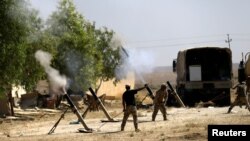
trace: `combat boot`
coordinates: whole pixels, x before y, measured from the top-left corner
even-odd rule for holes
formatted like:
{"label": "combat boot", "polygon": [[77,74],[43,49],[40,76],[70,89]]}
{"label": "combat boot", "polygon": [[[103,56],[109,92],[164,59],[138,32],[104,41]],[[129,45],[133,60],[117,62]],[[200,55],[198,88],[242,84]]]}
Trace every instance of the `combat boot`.
{"label": "combat boot", "polygon": [[155,121],[156,116],[152,116],[152,121]]}
{"label": "combat boot", "polygon": [[168,120],[167,119],[166,115],[164,115],[163,118],[164,121]]}

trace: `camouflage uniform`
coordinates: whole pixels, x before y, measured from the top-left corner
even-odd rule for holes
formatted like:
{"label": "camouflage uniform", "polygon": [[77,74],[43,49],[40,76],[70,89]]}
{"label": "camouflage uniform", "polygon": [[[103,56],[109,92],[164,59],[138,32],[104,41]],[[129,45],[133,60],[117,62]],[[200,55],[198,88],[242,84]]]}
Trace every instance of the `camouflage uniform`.
{"label": "camouflage uniform", "polygon": [[168,94],[166,90],[166,85],[162,84],[160,89],[156,92],[154,100],[154,110],[152,116],[152,121],[155,121],[156,116],[159,110],[160,110],[163,115],[163,119],[166,120],[167,120],[166,113],[166,109],[165,105],[167,101],[168,97]]}
{"label": "camouflage uniform", "polygon": [[238,84],[235,88],[234,86],[234,89],[237,88],[236,92],[237,96],[235,100],[230,106],[228,110],[228,113],[230,113],[234,106],[239,105],[241,108],[242,104],[246,104],[246,105],[249,111],[250,109],[250,108],[247,96],[246,95],[246,85],[243,83]]}
{"label": "camouflage uniform", "polygon": [[249,95],[250,91],[250,76],[248,76],[246,81],[247,89],[247,93],[246,93],[248,97],[248,101],[249,103],[249,99],[250,93]]}
{"label": "camouflage uniform", "polygon": [[246,94],[249,104],[250,102],[250,76],[248,76],[246,81],[247,91],[246,89]]}

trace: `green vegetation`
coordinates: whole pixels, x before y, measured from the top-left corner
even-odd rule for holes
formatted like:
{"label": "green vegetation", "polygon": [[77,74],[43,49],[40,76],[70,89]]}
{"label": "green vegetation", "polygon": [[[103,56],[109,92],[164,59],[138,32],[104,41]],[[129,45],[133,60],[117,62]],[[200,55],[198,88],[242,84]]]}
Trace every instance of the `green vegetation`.
{"label": "green vegetation", "polygon": [[37,63],[34,63],[34,58],[32,54],[35,50],[33,46],[34,42],[32,35],[36,34],[40,31],[42,27],[41,20],[38,16],[38,12],[34,10],[27,7],[27,3],[23,0],[2,0],[0,3],[0,21],[1,19],[0,26],[0,57],[1,55],[0,62],[1,66],[0,67],[0,86],[5,92],[10,90],[12,85],[24,85],[27,90],[30,90],[34,86],[36,81],[41,78],[41,74],[40,68]]}
{"label": "green vegetation", "polygon": [[70,86],[73,89],[80,89],[84,91],[88,90],[89,87],[93,87],[97,91],[103,81],[113,80],[118,81],[115,79],[115,71],[120,65],[122,60],[119,51],[120,53],[121,44],[114,44],[114,32],[105,27],[98,29],[95,27],[95,23],[92,23],[85,19],[84,16],[77,12],[72,0],[60,0],[58,8],[49,18],[45,24],[38,15],[38,11],[32,9],[27,0],[1,0],[0,3],[0,59],[0,83],[1,95],[8,93],[11,89],[12,85],[22,85],[28,91],[33,91],[38,80],[46,79],[46,73],[34,57],[35,52],[38,50],[42,50],[48,52],[52,55],[52,66],[60,71],[60,73],[67,76],[72,82]]}

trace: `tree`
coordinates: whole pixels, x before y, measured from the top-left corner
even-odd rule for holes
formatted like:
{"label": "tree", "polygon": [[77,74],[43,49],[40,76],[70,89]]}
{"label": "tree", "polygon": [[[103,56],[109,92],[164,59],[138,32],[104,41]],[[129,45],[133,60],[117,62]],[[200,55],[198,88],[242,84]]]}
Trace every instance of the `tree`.
{"label": "tree", "polygon": [[97,93],[103,81],[108,81],[114,79],[114,84],[115,84],[120,80],[116,78],[116,70],[122,63],[122,59],[120,53],[120,48],[122,47],[120,42],[116,42],[119,40],[114,37],[115,32],[111,30],[110,31],[105,27],[101,29],[95,31],[97,43],[97,48],[101,54],[100,56],[102,61],[103,66],[99,74],[97,74],[99,81],[100,82],[95,91]]}
{"label": "tree", "polygon": [[0,49],[0,57],[1,55],[0,62],[0,96],[5,97],[5,95],[3,94],[10,93],[11,89],[13,85],[23,85],[25,89],[30,90],[33,88],[36,83],[36,80],[40,79],[43,74],[37,63],[34,63],[33,55],[32,51],[34,50],[34,41],[33,39],[35,34],[41,31],[42,26],[41,19],[37,16],[38,14],[36,10],[30,8],[28,3],[24,0],[1,0],[0,3]]}
{"label": "tree", "polygon": [[54,12],[48,21],[48,28],[47,32],[54,36],[57,41],[56,45],[57,53],[55,56],[53,63],[53,67],[59,69],[61,73],[66,75],[72,82],[71,87],[75,90],[87,90],[89,86],[95,83],[96,77],[95,72],[99,70],[94,67],[99,65],[95,60],[95,55],[97,51],[94,47],[95,41],[93,37],[88,35],[86,29],[87,31],[86,23],[87,23],[84,19],[76,10],[71,0],[62,0],[59,5],[58,10]]}
{"label": "tree", "polygon": [[1,52],[0,65],[1,63],[0,76],[1,86],[5,88],[10,85],[14,83],[18,84],[23,70],[22,67],[25,61],[25,56],[26,56],[25,52],[26,50],[25,37],[29,36],[29,31],[27,25],[26,27],[26,22],[27,16],[24,9],[22,2],[24,2],[25,1],[11,0],[2,0],[0,6],[0,21],[1,19],[0,28],[0,40]]}
{"label": "tree", "polygon": [[[1,49],[0,56],[1,54],[0,62],[1,66],[0,73],[0,82],[1,86],[7,87],[13,84],[17,85],[22,84],[24,76],[26,76],[27,67],[33,68],[31,65],[27,66],[26,62],[34,59],[27,60],[27,56],[31,55],[28,50],[32,48],[31,43],[31,38],[30,40],[31,35],[40,30],[41,20],[37,16],[37,11],[33,10],[28,7],[28,3],[24,0],[2,0],[0,6],[0,18],[1,22],[0,23],[0,43]],[[30,87],[30,83],[25,83],[28,89]],[[29,78],[33,79],[29,75],[28,80]]]}
{"label": "tree", "polygon": [[[115,69],[119,62],[120,57],[119,54],[119,47],[114,48],[111,44],[114,32],[110,31],[106,28],[103,30],[96,30],[95,25],[84,19],[82,15],[76,11],[75,7],[73,4],[72,0],[62,0],[57,11],[53,13],[51,17],[48,21],[48,30],[51,34],[57,38],[57,48],[58,52],[53,63],[54,67],[59,69],[61,73],[65,74],[72,81],[71,85],[72,89],[78,90],[82,90],[86,91],[91,86],[97,87],[97,80],[106,81],[115,77]],[[99,89],[101,82],[98,87]]]}
{"label": "tree", "polygon": [[36,85],[39,80],[43,80],[46,79],[46,75],[43,69],[35,58],[34,55],[35,54],[37,50],[42,50],[48,52],[49,52],[53,55],[52,56],[56,54],[57,51],[56,50],[54,46],[55,46],[56,42],[54,38],[49,34],[43,31],[38,31],[32,36],[37,36],[36,39],[32,39],[28,44],[28,48],[26,52],[27,56],[26,57],[24,65],[24,73],[21,80],[22,80],[21,84],[25,86],[26,90],[30,90],[28,91],[34,90]]}

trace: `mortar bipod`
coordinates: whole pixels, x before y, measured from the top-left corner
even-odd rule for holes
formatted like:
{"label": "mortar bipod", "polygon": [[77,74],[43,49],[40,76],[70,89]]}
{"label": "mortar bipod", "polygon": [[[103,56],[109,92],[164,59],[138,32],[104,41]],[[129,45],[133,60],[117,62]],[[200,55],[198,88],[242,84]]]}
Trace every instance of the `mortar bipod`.
{"label": "mortar bipod", "polygon": [[169,81],[166,82],[170,89],[172,93],[182,107],[187,107],[185,105],[179,96],[175,91]]}
{"label": "mortar bipod", "polygon": [[[73,103],[71,99],[68,95],[67,93],[65,94],[64,95],[64,96],[66,99],[73,113],[77,115],[78,119],[78,121],[80,121],[84,128],[77,129],[81,132],[87,133],[91,133],[94,131],[88,127],[84,121],[77,108]],[[49,132],[48,134],[52,134],[62,118],[63,118],[66,113],[68,109],[66,109],[59,119],[52,128]]]}
{"label": "mortar bipod", "polygon": [[[101,101],[97,96],[93,89],[90,87],[89,89],[94,98],[97,102],[99,105],[100,103],[100,106],[105,115],[108,119],[108,121],[101,120],[103,121],[101,122],[118,122],[116,121],[112,118],[111,117],[107,111],[104,105]],[[87,110],[85,112],[89,109],[87,107]],[[84,114],[83,116],[85,116]]]}
{"label": "mortar bipod", "polygon": [[54,133],[54,131],[58,125],[62,118],[64,118],[64,116],[66,113],[68,109],[68,107],[61,115],[59,119],[58,120],[51,129],[48,134],[50,134]]}
{"label": "mortar bipod", "polygon": [[[68,94],[66,94],[64,95],[71,108],[72,112],[76,114],[78,118],[78,119],[81,123],[83,125],[84,129],[81,128],[82,133],[83,131],[89,133],[93,131],[92,129],[88,128],[88,127],[84,121],[81,115],[80,114],[80,113],[77,108],[73,103],[71,99]],[[86,131],[84,131],[85,128]]]}

